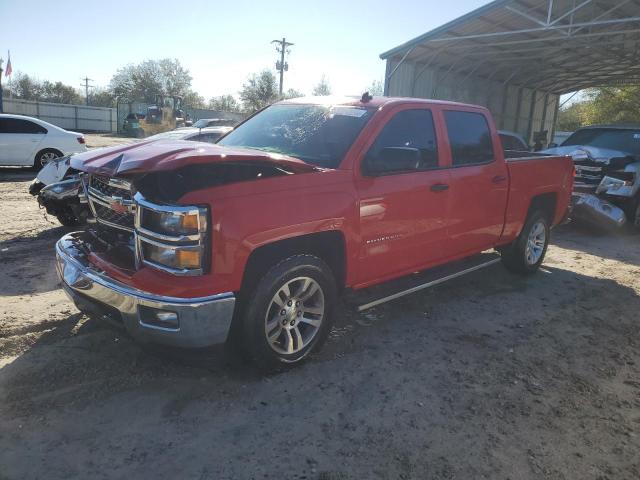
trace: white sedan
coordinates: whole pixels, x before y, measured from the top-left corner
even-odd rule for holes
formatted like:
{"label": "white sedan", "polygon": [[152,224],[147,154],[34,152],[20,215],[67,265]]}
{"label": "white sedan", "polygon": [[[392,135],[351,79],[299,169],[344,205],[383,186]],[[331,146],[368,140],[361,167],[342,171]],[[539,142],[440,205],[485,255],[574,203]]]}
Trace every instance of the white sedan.
{"label": "white sedan", "polygon": [[86,148],[84,136],[80,133],[68,131],[36,118],[19,115],[5,114],[0,114],[0,166],[30,166],[38,170],[52,160],[72,153],[84,152]]}

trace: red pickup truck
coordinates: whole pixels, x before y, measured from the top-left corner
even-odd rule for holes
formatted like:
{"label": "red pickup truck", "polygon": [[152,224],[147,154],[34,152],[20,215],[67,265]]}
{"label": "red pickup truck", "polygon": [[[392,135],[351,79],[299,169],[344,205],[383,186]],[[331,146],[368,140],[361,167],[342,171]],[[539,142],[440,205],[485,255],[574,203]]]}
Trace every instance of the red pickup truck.
{"label": "red pickup truck", "polygon": [[80,309],[120,322],[135,338],[185,347],[201,347],[236,338],[255,361],[266,366],[297,362],[322,344],[330,328],[333,311],[340,293],[363,294],[360,310],[496,262],[497,252],[478,260],[486,250],[498,251],[507,269],[531,274],[542,264],[552,228],[566,217],[573,184],[573,165],[570,157],[515,153],[507,160],[489,111],[479,106],[419,99],[364,96],[360,98],[304,98],[277,103],[252,116],[214,145],[183,141],[150,141],[85,153],[72,157],[72,167],[82,172],[83,196],[95,219],[86,231],[68,234],[57,242],[57,264],[64,288]]}

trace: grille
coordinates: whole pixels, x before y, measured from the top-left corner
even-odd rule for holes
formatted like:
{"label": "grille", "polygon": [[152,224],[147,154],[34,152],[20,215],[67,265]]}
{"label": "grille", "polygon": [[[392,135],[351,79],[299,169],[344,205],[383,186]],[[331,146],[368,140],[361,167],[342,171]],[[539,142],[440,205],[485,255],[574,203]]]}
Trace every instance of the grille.
{"label": "grille", "polygon": [[595,189],[600,183],[604,175],[603,165],[591,160],[587,160],[583,161],[575,161],[576,174],[575,179],[576,187],[580,187],[588,189]]}
{"label": "grille", "polygon": [[95,213],[98,222],[107,222],[113,226],[128,231],[132,231],[134,227],[134,215],[129,212],[123,212],[115,210],[112,205],[116,204],[115,200],[131,201],[132,198],[131,193],[130,186],[127,182],[106,177],[92,175],[89,178],[87,196]]}
{"label": "grille", "polygon": [[133,228],[134,223],[134,219],[133,214],[129,213],[123,213],[123,214],[116,212],[110,208],[109,208],[97,203],[94,203],[94,207],[97,215],[102,220],[122,226],[130,228]]}
{"label": "grille", "polygon": [[123,187],[117,187],[109,183],[110,179],[105,177],[97,176],[91,176],[90,181],[90,186],[95,189],[99,191],[103,194],[109,196],[116,196],[120,197],[124,199],[132,199],[130,189],[124,186],[127,183],[121,182]]}

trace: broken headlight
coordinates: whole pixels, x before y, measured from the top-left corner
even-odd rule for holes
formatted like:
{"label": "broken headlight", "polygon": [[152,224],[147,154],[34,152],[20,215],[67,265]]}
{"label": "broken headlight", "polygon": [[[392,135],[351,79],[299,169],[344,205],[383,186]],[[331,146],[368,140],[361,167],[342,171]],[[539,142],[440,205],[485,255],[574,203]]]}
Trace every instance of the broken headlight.
{"label": "broken headlight", "polygon": [[160,205],[149,202],[138,193],[135,197],[136,205],[136,248],[139,262],[176,275],[199,275],[205,272],[207,252],[208,208],[199,206],[186,206]]}
{"label": "broken headlight", "polygon": [[596,193],[602,193],[611,190],[615,191],[625,187],[632,186],[635,181],[635,172],[619,171],[614,172],[610,172],[605,176],[602,179],[597,188]]}

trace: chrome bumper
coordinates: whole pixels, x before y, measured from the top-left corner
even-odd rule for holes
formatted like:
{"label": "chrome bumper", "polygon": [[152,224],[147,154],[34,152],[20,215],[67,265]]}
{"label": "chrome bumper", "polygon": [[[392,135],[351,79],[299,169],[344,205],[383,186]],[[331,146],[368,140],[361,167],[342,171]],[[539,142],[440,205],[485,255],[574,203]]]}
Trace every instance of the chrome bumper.
{"label": "chrome bumper", "polygon": [[235,303],[234,293],[224,293],[206,297],[192,298],[166,297],[135,289],[113,279],[97,269],[87,261],[81,231],[63,236],[56,245],[57,269],[65,291],[80,310],[84,312],[108,318],[122,325],[136,339],[175,346],[189,348],[203,347],[225,342],[231,325]]}
{"label": "chrome bumper", "polygon": [[593,194],[574,192],[572,196],[572,217],[581,220],[596,224],[603,227],[616,228],[620,228],[626,224],[626,217],[624,211],[615,205]]}

